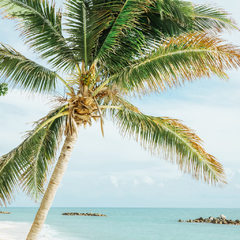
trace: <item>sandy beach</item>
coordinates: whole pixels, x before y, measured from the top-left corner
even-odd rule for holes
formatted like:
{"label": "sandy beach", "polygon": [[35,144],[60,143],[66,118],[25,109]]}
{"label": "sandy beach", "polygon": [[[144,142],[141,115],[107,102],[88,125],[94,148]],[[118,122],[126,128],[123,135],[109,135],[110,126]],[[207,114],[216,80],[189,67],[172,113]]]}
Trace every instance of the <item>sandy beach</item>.
{"label": "sandy beach", "polygon": [[[31,223],[19,222],[1,221],[0,224],[0,240],[25,240],[27,236],[29,230],[31,226]],[[52,237],[53,233],[52,229],[51,231],[48,225],[44,225],[44,227],[40,236],[39,240],[48,240],[52,239],[57,240],[57,239]],[[52,231],[51,232],[51,233],[48,232]]]}
{"label": "sandy beach", "polygon": [[0,240],[17,240],[17,239],[21,240],[22,239],[26,239],[27,234],[29,229],[30,229],[31,224],[27,223],[15,222],[4,221],[6,222],[0,222]]}

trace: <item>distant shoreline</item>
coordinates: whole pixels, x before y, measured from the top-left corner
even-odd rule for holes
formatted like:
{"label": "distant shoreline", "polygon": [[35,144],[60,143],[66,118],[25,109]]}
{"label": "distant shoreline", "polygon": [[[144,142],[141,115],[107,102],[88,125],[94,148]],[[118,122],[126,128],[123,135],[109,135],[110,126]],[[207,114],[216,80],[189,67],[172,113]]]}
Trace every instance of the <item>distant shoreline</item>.
{"label": "distant shoreline", "polygon": [[[230,235],[232,240],[239,240],[239,226],[223,225],[219,225],[204,223],[184,223],[176,222],[180,219],[195,219],[200,217],[207,218],[210,216],[219,216],[223,213],[229,219],[240,219],[240,209],[233,208],[229,209],[209,208],[146,208],[51,208],[47,218],[47,223],[44,227],[40,240],[93,240],[91,239],[104,240],[128,239],[135,240],[143,239],[150,240],[158,240],[160,235],[162,240],[169,239],[174,239],[195,240],[204,239],[219,240],[219,235],[223,239],[228,239]],[[25,240],[35,215],[37,208],[16,208],[10,207],[6,209],[2,208],[2,211],[6,210],[12,213],[7,215],[0,214],[0,240]],[[100,213],[105,214],[109,217],[94,217],[68,216],[60,215],[65,212],[91,213]]]}

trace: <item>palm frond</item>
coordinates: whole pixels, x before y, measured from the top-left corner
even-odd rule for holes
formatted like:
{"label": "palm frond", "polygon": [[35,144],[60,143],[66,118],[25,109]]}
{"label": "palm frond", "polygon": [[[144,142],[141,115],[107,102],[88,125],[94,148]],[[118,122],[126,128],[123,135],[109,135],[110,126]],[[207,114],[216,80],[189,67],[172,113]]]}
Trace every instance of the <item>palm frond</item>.
{"label": "palm frond", "polygon": [[145,35],[150,39],[154,39],[159,40],[163,36],[175,36],[188,31],[192,28],[193,22],[193,8],[192,3],[187,1],[171,0],[155,0],[152,5],[141,17],[141,25],[146,25],[146,31],[144,31],[144,35]]}
{"label": "palm frond", "polygon": [[209,5],[195,5],[194,8],[194,30],[200,31],[199,30],[205,31],[209,30],[210,31],[215,31],[220,32],[224,30],[225,30],[229,31],[238,29],[238,28],[235,22],[230,18],[230,14],[227,13],[221,9],[214,8]]}
{"label": "palm frond", "polygon": [[95,47],[96,41],[96,37],[102,30],[106,26],[100,21],[104,20],[105,12],[103,14],[101,10],[101,5],[95,1],[89,0],[70,0],[66,3],[66,9],[68,10],[66,14],[67,19],[66,20],[66,26],[69,26],[66,30],[69,36],[68,40],[71,44],[74,52],[77,58],[80,63],[83,59],[86,67],[93,62],[93,52]]}
{"label": "palm frond", "polygon": [[[124,35],[119,34],[118,39],[119,44],[115,47],[114,52],[109,52],[107,57],[104,60],[104,65],[106,69],[110,74],[114,73],[118,70],[124,69],[133,59],[139,59],[141,55],[145,55],[149,53],[149,49],[156,47],[156,42],[161,41],[165,37],[175,37],[188,32],[197,31],[207,31],[211,33],[218,32],[225,30],[230,30],[237,29],[236,25],[229,15],[221,9],[216,8],[206,5],[195,5],[188,1],[172,0],[153,0],[150,4],[146,4],[143,12],[136,16],[135,23],[132,27],[124,31]],[[103,40],[106,34],[109,30],[106,29],[99,39],[100,44]],[[136,42],[133,44],[131,39],[135,39]],[[130,45],[133,48],[129,48]]]}
{"label": "palm frond", "polygon": [[0,96],[3,96],[7,94],[8,88],[8,84],[4,83],[0,83]]}
{"label": "palm frond", "polygon": [[185,81],[193,81],[204,77],[208,77],[215,75],[221,78],[227,78],[226,71],[232,69],[237,69],[240,65],[240,52],[239,48],[233,45],[224,43],[221,39],[206,33],[192,33],[173,38],[168,38],[159,43],[159,47],[148,55],[142,58],[129,63],[128,67],[112,76],[106,81],[105,85],[116,84],[123,92],[125,91],[140,95],[146,93],[153,91],[161,91],[182,85]]}
{"label": "palm frond", "polygon": [[66,8],[68,11],[66,15],[67,17],[66,21],[67,21],[66,25],[70,28],[66,30],[69,34],[68,41],[74,43],[74,50],[76,54],[77,56],[78,54],[78,61],[80,62],[86,58],[89,54],[89,49],[86,45],[87,31],[90,32],[88,28],[87,23],[90,17],[88,13],[86,17],[86,6],[85,1],[81,1],[69,0],[69,1],[64,4],[66,4]]}
{"label": "palm frond", "polygon": [[56,86],[56,82],[57,80],[55,72],[52,71],[36,63],[25,57],[14,49],[7,45],[0,43],[0,73],[1,77],[5,78],[11,85],[19,87],[26,90],[37,92],[50,92],[55,90]]}
{"label": "palm frond", "polygon": [[198,180],[201,179],[206,182],[215,185],[221,185],[226,183],[225,178],[225,174],[222,165],[217,161],[215,157],[207,153],[202,146],[202,140],[195,134],[193,130],[184,125],[178,120],[165,117],[154,117],[145,115],[132,105],[129,109],[126,104],[113,116],[113,119],[119,128],[120,132],[124,137],[128,136],[139,142],[143,148],[150,151],[154,155],[163,155],[165,159],[173,163],[177,164],[184,173],[188,173],[192,175],[192,177]]}
{"label": "palm frond", "polygon": [[35,200],[39,200],[43,194],[47,175],[49,172],[50,168],[54,161],[59,143],[62,137],[62,127],[65,120],[65,116],[61,114],[65,109],[65,105],[56,109],[51,112],[44,118],[36,122],[36,127],[31,131],[26,134],[25,139],[20,145],[0,158],[0,205],[12,202],[16,190],[20,188]]}
{"label": "palm frond", "polygon": [[174,36],[194,30],[195,31],[206,31],[206,30],[219,32],[223,30],[230,30],[237,29],[236,25],[228,13],[219,8],[214,7],[205,4],[201,5],[196,5],[188,1],[172,0],[155,0],[152,7],[148,11],[144,13],[140,21],[149,27],[147,31],[143,33],[153,39],[159,39],[162,35],[167,36]]}
{"label": "palm frond", "polygon": [[[123,43],[124,47],[125,54],[131,53],[131,56],[137,50],[139,51],[142,47],[139,41],[143,44],[143,41],[139,40],[143,37],[141,33],[143,26],[138,30],[139,23],[139,19],[144,12],[146,12],[151,5],[152,1],[150,0],[145,1],[141,0],[127,0],[125,1],[110,1],[104,4],[103,5],[103,10],[107,11],[111,14],[108,20],[107,28],[103,30],[99,36],[97,49],[95,55],[96,55],[96,59],[102,62],[109,58],[109,56],[117,58],[120,60],[119,56],[117,56],[116,51],[121,47]],[[130,38],[130,36],[135,36],[134,38]],[[125,57],[123,54],[121,56]]]}
{"label": "palm frond", "polygon": [[18,23],[18,28],[21,32],[21,36],[23,36],[26,43],[32,48],[36,51],[41,53],[41,58],[46,59],[47,58],[53,67],[68,69],[72,69],[76,63],[73,52],[64,38],[62,34],[62,14],[60,10],[56,8],[54,3],[47,0],[0,0],[0,13],[6,18],[12,19],[16,19]]}
{"label": "palm frond", "polygon": [[[100,59],[103,63],[105,72],[107,72],[111,75],[128,66],[131,61],[141,58],[141,56],[148,54],[150,49],[151,49],[155,46],[155,42],[161,40],[165,36],[179,35],[180,33],[188,31],[192,25],[192,19],[191,15],[192,11],[192,6],[189,2],[181,1],[164,0],[164,1],[153,0],[148,2],[137,2],[129,3],[126,1],[121,3],[127,4],[121,8],[116,14],[116,23],[114,19],[112,21],[115,25],[111,28],[109,27],[105,29],[99,39],[99,46],[108,41],[106,38],[109,33],[109,38],[119,31],[118,26],[120,26],[121,30],[120,34],[116,35],[117,37],[112,49],[110,49],[111,43],[109,45],[109,50],[107,50],[107,54]],[[135,16],[129,13],[130,18],[125,20],[131,22],[124,23],[125,18],[121,19],[121,14],[124,14],[124,11],[128,12],[130,9],[128,3],[133,9],[138,7],[139,11],[138,12],[131,10],[136,14]],[[138,6],[133,4],[140,4]],[[100,49],[96,51],[101,51],[101,47]],[[135,17],[132,20],[131,17]],[[124,24],[121,26],[121,22]],[[117,18],[120,17],[120,20]]]}

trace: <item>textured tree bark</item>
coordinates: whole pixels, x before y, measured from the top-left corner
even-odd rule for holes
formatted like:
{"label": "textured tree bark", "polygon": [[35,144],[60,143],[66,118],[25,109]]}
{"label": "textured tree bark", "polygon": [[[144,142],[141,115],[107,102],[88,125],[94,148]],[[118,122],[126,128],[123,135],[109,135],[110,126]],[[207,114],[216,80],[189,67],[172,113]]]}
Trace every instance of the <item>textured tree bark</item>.
{"label": "textured tree bark", "polygon": [[[74,133],[72,135],[68,134],[66,138],[57,163],[54,170],[47,188],[38,211],[35,217],[35,219],[29,232],[26,240],[37,240],[39,236],[47,216],[49,210],[51,206],[58,188],[65,172],[66,171],[69,160],[74,147],[77,140],[77,135],[78,134]],[[77,128],[78,127],[77,131],[78,133],[80,127],[78,124]]]}

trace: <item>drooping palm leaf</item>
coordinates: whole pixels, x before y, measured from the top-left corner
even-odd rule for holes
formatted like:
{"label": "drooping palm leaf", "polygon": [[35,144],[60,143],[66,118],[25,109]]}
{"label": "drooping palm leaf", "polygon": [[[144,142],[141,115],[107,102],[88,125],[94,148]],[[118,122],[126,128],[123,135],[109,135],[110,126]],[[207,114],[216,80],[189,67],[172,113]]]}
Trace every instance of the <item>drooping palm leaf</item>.
{"label": "drooping palm leaf", "polygon": [[56,86],[57,76],[56,78],[56,73],[36,63],[25,57],[14,49],[5,44],[0,43],[0,76],[1,76],[14,86],[17,86],[23,89],[38,92],[49,92],[55,90]]}
{"label": "drooping palm leaf", "polygon": [[210,30],[210,31],[214,30],[215,31],[220,32],[223,30],[231,31],[230,30],[238,29],[238,28],[234,22],[230,17],[228,13],[221,9],[217,9],[212,7],[208,5],[195,5],[194,8],[194,30],[200,30],[205,31]]}
{"label": "drooping palm leaf", "polygon": [[176,163],[183,172],[192,174],[192,178],[201,179],[208,183],[215,185],[221,185],[225,183],[225,179],[226,177],[222,166],[216,159],[216,158],[206,152],[202,146],[202,140],[195,134],[193,130],[184,125],[178,120],[165,117],[156,117],[144,115],[135,106],[125,107],[131,105],[129,103],[121,107],[113,118],[119,128],[120,132],[123,136],[128,136],[134,139],[140,143],[142,147],[150,151],[154,155],[164,156],[164,158],[172,163]]}
{"label": "drooping palm leaf", "polygon": [[26,134],[25,139],[20,145],[0,158],[0,205],[12,202],[15,192],[19,187],[31,197],[36,200],[39,200],[42,196],[44,192],[44,188],[46,181],[47,174],[49,173],[50,168],[54,161],[59,143],[62,138],[62,127],[65,120],[65,115],[62,113],[65,107],[60,107],[49,113],[47,116],[36,123],[36,127],[31,131]]}
{"label": "drooping palm leaf", "polygon": [[153,39],[159,39],[159,33],[165,36],[175,36],[187,32],[194,30],[195,31],[205,31],[207,30],[221,32],[219,31],[237,29],[236,25],[230,18],[229,14],[222,10],[212,6],[203,4],[204,5],[196,5],[188,1],[172,0],[155,0],[152,7],[144,14],[141,20],[145,25],[149,26],[148,32],[145,32]]}
{"label": "drooping palm leaf", "polygon": [[55,4],[47,0],[0,0],[0,9],[2,14],[5,18],[14,19],[18,20],[18,28],[21,32],[21,34],[24,38],[25,42],[32,48],[39,53],[42,58],[47,58],[53,67],[68,69],[72,69],[76,63],[73,53],[71,49],[68,45],[62,34],[62,14],[60,10],[56,9]]}
{"label": "drooping palm leaf", "polygon": [[147,12],[144,13],[140,20],[142,25],[148,26],[147,31],[143,32],[151,39],[159,39],[163,36],[171,36],[178,35],[191,29],[193,24],[193,8],[192,3],[187,1],[169,0],[155,0],[152,5]]}
{"label": "drooping palm leaf", "polygon": [[168,38],[159,43],[159,47],[148,55],[142,58],[129,63],[128,67],[112,76],[102,85],[115,84],[121,89],[128,92],[141,94],[150,92],[151,91],[163,91],[166,89],[179,86],[186,81],[193,81],[203,77],[208,77],[215,75],[221,78],[227,78],[225,71],[240,67],[240,51],[238,47],[230,44],[226,44],[220,39],[204,33],[192,33],[177,37]]}
{"label": "drooping palm leaf", "polygon": [[[210,6],[204,5],[195,5],[188,1],[170,0],[155,0],[143,4],[146,8],[140,7],[144,11],[136,13],[134,20],[134,24],[127,23],[122,25],[120,34],[116,35],[118,41],[112,50],[107,51],[106,57],[102,56],[102,60],[104,59],[104,65],[110,73],[117,69],[122,69],[126,67],[129,61],[133,59],[139,58],[139,56],[148,54],[150,48],[155,45],[155,41],[160,41],[164,37],[174,36],[175,37],[183,33],[194,31],[202,31],[219,32],[223,30],[227,30],[238,29],[234,23],[230,18],[228,13]],[[107,43],[107,37],[114,33],[114,29],[111,24],[108,24],[106,29],[101,34],[98,41],[100,47],[106,41]],[[111,13],[116,16],[117,21],[118,14],[122,13],[118,10],[115,14],[107,9]],[[101,51],[101,48],[96,48],[96,51]],[[125,3],[127,8],[127,0]],[[131,41],[135,38],[135,42]]]}

